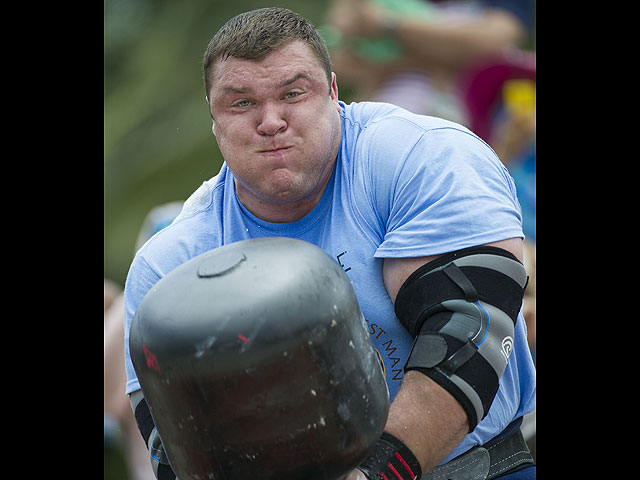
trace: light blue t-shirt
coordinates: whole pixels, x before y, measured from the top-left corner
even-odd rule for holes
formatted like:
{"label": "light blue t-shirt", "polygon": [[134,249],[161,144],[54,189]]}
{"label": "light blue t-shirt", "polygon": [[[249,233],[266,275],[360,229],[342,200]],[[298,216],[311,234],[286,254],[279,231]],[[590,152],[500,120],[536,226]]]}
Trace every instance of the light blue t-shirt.
{"label": "light blue t-shirt", "polygon": [[[398,321],[383,282],[382,267],[384,257],[410,257],[434,255],[515,237],[523,237],[520,208],[512,179],[493,151],[479,138],[460,125],[437,118],[415,115],[389,104],[366,102],[347,105],[341,102],[342,139],[335,169],[321,200],[311,212],[299,221],[285,224],[264,222],[247,211],[236,196],[232,172],[223,164],[219,174],[207,181],[186,201],[182,211],[171,225],[154,236],[137,252],[129,272],[125,289],[125,358],[128,393],[140,388],[128,351],[130,324],[139,303],[147,292],[159,279],[184,262],[211,249],[245,239],[269,236],[281,236],[301,239],[319,246],[339,263],[350,278],[373,343],[383,360],[391,400],[396,396],[403,377],[403,369],[412,345],[412,338]],[[447,460],[478,444],[485,443],[499,433],[512,421],[535,408],[535,370],[526,339],[525,323],[520,312],[515,330],[514,346],[490,412],[450,455]]]}

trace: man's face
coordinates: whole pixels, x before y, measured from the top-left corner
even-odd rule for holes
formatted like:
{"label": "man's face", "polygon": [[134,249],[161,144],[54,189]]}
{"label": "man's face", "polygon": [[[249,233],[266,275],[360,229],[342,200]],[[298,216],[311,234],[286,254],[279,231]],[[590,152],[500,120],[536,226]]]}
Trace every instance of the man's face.
{"label": "man's face", "polygon": [[294,41],[261,60],[248,60],[231,57],[215,63],[212,87],[208,95],[211,116],[214,121],[214,132],[223,157],[237,180],[236,189],[240,201],[257,216],[271,221],[291,221],[296,220],[268,213],[306,205],[312,208],[319,200],[331,175],[339,147],[341,135],[337,86],[334,74],[329,88],[325,73],[309,46],[300,41]]}

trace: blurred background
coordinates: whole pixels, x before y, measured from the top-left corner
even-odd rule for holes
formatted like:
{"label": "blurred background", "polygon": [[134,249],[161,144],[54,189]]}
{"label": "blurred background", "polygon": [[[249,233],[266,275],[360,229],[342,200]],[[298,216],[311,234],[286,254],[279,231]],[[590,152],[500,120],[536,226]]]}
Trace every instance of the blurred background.
{"label": "blurred background", "polygon": [[[277,2],[240,0],[104,0],[104,261],[105,295],[105,479],[132,480],[150,479],[146,461],[136,465],[140,444],[132,445],[129,436],[137,436],[121,382],[122,290],[133,255],[142,242],[173,219],[181,203],[205,181],[217,174],[223,162],[213,135],[202,79],[202,56],[212,36],[228,19],[244,11],[267,6],[287,7],[301,14],[319,27],[329,46],[334,69],[338,77],[339,98],[347,103],[363,100],[388,101],[418,113],[438,116],[459,122],[473,130],[493,147],[516,181],[527,235],[526,261],[532,280],[529,284],[526,317],[535,362],[535,226],[536,222],[535,61],[535,0],[442,1],[410,0],[294,0]],[[408,27],[392,34],[387,19],[412,17],[415,23],[438,23],[454,30],[451,41],[423,40],[419,33],[407,40]],[[458,40],[472,31],[480,31],[481,27],[488,31],[505,32],[505,39],[492,38],[493,43],[472,42],[473,49]],[[520,28],[516,41],[512,38],[513,22],[498,15],[485,15],[486,5],[508,13]],[[530,445],[535,452],[535,415],[529,427]]]}

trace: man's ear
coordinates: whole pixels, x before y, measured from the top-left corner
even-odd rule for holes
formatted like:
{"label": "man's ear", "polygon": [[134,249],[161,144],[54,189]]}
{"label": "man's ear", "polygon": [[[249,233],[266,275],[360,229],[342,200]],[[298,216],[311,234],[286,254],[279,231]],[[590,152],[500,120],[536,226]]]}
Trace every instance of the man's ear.
{"label": "man's ear", "polygon": [[332,80],[330,86],[329,94],[332,101],[335,105],[338,112],[341,110],[338,100],[338,93],[337,78],[335,73],[331,71]]}
{"label": "man's ear", "polygon": [[[212,125],[211,129],[214,136],[214,137],[216,136],[215,129],[215,120],[214,122],[212,118]],[[205,99],[207,103],[208,106],[209,104],[209,102],[208,97],[209,96],[205,95]]]}

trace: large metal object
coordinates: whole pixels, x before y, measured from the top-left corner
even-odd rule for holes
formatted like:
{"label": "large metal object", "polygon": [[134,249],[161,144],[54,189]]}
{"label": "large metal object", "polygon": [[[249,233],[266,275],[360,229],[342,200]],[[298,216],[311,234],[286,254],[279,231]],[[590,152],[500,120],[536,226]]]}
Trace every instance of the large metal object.
{"label": "large metal object", "polygon": [[384,376],[348,277],[336,262],[321,249],[304,241],[285,238],[260,238],[230,244],[195,257],[161,279],[144,297],[132,322],[130,344],[132,360],[172,467],[180,479],[314,479],[337,480],[358,465],[379,437],[387,420],[389,399]]}

